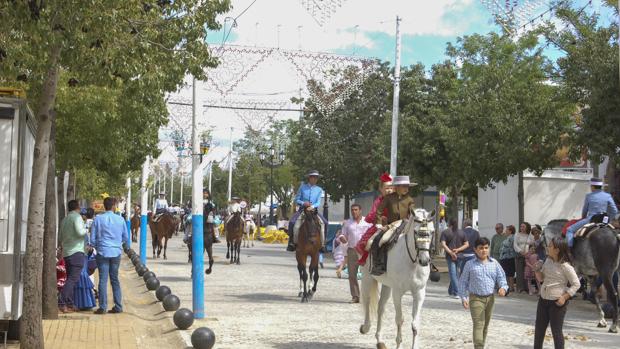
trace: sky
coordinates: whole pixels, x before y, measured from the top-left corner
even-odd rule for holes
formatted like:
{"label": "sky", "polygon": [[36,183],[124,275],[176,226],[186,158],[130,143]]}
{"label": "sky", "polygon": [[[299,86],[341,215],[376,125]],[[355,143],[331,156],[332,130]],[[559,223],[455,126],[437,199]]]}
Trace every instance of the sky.
{"label": "sky", "polygon": [[[396,15],[401,18],[402,51],[401,67],[421,62],[428,70],[433,64],[445,60],[445,44],[465,35],[501,30],[493,21],[493,13],[479,0],[327,0],[232,0],[232,9],[218,18],[223,25],[221,30],[208,33],[207,41],[213,49],[238,45],[260,48],[274,48],[289,52],[296,51],[323,52],[351,57],[374,58],[393,63],[395,59]],[[213,79],[228,82],[238,81],[234,88],[224,96],[216,92],[215,86],[209,82],[199,82],[197,86],[199,103],[211,105],[243,104],[296,109],[289,101],[292,96],[306,95],[305,84],[294,67],[276,52],[266,58],[254,55],[243,56],[232,54],[222,57],[223,66],[209,72]],[[213,147],[208,159],[220,160],[228,155],[231,135],[234,140],[242,138],[245,127],[243,120],[253,119],[259,125],[267,115],[278,119],[299,117],[299,112],[288,112],[255,114],[215,108],[203,108],[199,114],[199,129],[211,128],[217,145]],[[519,0],[518,4],[524,19],[533,19],[547,9],[550,1]],[[191,108],[176,105],[170,127],[182,127],[189,136],[191,121]],[[341,3],[322,23],[318,11],[313,14],[304,5],[314,3]],[[175,153],[171,148],[166,129],[159,132],[164,152],[160,161],[176,162]],[[187,78],[187,86],[171,96],[169,100],[191,102],[191,79]],[[600,0],[594,0],[588,11],[601,11]],[[321,62],[301,61],[307,67],[316,68]],[[546,54],[555,59],[560,53],[551,49]],[[585,0],[574,0],[575,7],[588,2]],[[495,0],[496,3],[504,4],[506,0]]]}

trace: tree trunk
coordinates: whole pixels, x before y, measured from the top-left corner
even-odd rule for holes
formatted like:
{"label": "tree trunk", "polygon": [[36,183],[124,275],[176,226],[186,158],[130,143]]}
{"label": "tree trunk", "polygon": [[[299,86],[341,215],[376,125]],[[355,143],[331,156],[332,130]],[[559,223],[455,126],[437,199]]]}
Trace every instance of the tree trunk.
{"label": "tree trunk", "polygon": [[616,202],[620,202],[620,188],[619,184],[618,172],[616,168],[616,161],[610,157],[607,168],[606,174],[608,186],[608,192],[612,195]]}
{"label": "tree trunk", "polygon": [[48,169],[46,189],[44,228],[43,257],[42,317],[45,319],[58,319],[58,305],[56,281],[56,230],[57,222],[56,191],[54,186],[55,178],[55,116],[54,114],[50,134]]}
{"label": "tree trunk", "polygon": [[26,246],[22,278],[24,283],[23,290],[23,310],[20,328],[20,344],[22,348],[35,349],[44,349],[42,322],[42,301],[41,297],[42,281],[44,224],[46,188],[48,167],[49,145],[50,133],[54,115],[50,113],[55,103],[59,72],[58,65],[60,53],[60,48],[58,44],[52,47],[49,62],[49,67],[43,86],[36,117],[38,123],[33,154],[33,162],[31,188],[29,199]]}
{"label": "tree trunk", "polygon": [[57,188],[58,204],[58,218],[60,221],[65,217],[65,213],[66,203],[64,200],[64,175],[65,171],[61,169],[60,171],[57,171],[59,175],[58,178]]}
{"label": "tree trunk", "polygon": [[454,218],[458,221],[458,216],[459,208],[458,210],[459,202],[460,191],[457,185],[452,188],[451,197],[451,202],[450,209],[452,217],[450,218]]}
{"label": "tree trunk", "polygon": [[524,214],[524,183],[523,172],[519,172],[518,177],[518,220],[519,218],[518,224],[520,224],[525,221]]}
{"label": "tree trunk", "polygon": [[347,193],[345,196],[344,194],[344,218],[345,220],[350,218],[350,197]]}

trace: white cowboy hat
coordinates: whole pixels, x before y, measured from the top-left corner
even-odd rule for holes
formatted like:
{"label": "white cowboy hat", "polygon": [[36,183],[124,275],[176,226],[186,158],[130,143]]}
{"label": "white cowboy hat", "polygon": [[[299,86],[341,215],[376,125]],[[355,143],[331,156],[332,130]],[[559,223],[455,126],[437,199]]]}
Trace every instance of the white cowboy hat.
{"label": "white cowboy hat", "polygon": [[309,171],[306,175],[306,177],[316,176],[317,177],[322,177],[318,171],[319,170],[313,170]]}
{"label": "white cowboy hat", "polygon": [[594,177],[590,179],[590,185],[595,186],[602,186],[604,185],[603,181],[599,178]]}
{"label": "white cowboy hat", "polygon": [[410,182],[409,176],[395,176],[393,180],[392,185],[397,186],[414,186],[418,184],[414,182]]}

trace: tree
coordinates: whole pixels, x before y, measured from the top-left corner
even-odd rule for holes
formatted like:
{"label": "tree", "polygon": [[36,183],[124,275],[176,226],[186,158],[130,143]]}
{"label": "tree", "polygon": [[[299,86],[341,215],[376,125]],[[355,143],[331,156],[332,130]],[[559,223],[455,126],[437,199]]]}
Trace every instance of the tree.
{"label": "tree", "polygon": [[[566,5],[556,12],[562,24],[558,29],[551,24],[546,34],[551,43],[566,53],[557,60],[557,77],[555,81],[562,87],[568,98],[579,106],[579,113],[576,121],[577,125],[573,140],[573,157],[580,157],[586,153],[594,163],[600,163],[605,156],[610,158],[608,177],[611,192],[615,192],[616,199],[620,199],[620,194],[616,185],[616,167],[620,159],[620,151],[618,140],[620,136],[620,128],[608,125],[616,125],[620,119],[620,83],[618,35],[618,21],[604,22],[597,13],[590,15],[583,11],[577,11]],[[607,1],[603,3],[619,17],[615,1]]]}
{"label": "tree", "polygon": [[135,81],[139,90],[174,91],[188,72],[200,79],[205,79],[203,67],[215,65],[216,61],[210,56],[204,38],[206,29],[219,29],[215,17],[229,8],[228,0],[202,2],[186,0],[173,1],[90,1],[87,7],[80,1],[52,1],[45,2],[29,1],[0,2],[0,77],[12,83],[16,80],[26,81],[26,87],[32,99],[38,125],[35,143],[31,191],[29,201],[26,255],[24,261],[24,295],[25,299],[20,337],[24,348],[43,348],[40,293],[41,287],[43,222],[45,201],[45,190],[48,168],[50,130],[55,120],[51,112],[55,105],[60,69],[70,75],[74,84],[111,86],[119,82]]}
{"label": "tree", "polygon": [[[360,87],[346,99],[341,107],[328,116],[322,114],[315,108],[312,100],[305,101],[306,111],[299,123],[291,124],[291,141],[288,152],[290,159],[298,169],[299,178],[310,169],[318,169],[323,175],[322,186],[334,201],[345,197],[345,215],[348,214],[348,201],[351,196],[368,188],[379,175],[386,170],[389,162],[388,138],[389,128],[384,127],[390,98],[386,91],[391,91],[390,71],[387,63],[379,63]],[[310,81],[309,85],[316,89],[325,89],[318,82]],[[342,79],[346,81],[358,75],[345,72]]]}
{"label": "tree", "polygon": [[556,151],[562,147],[562,136],[570,131],[570,116],[573,106],[564,99],[558,87],[548,83],[552,65],[543,55],[535,33],[523,36],[516,40],[493,33],[484,36],[475,34],[458,39],[456,45],[449,44],[447,50],[450,60],[433,67],[431,80],[417,92],[418,99],[424,101],[405,106],[403,128],[412,136],[404,139],[401,148],[409,170],[416,173],[424,184],[436,184],[443,188],[450,188],[453,196],[458,197],[463,190],[470,190],[478,186],[483,188],[529,169],[538,173],[557,164]]}

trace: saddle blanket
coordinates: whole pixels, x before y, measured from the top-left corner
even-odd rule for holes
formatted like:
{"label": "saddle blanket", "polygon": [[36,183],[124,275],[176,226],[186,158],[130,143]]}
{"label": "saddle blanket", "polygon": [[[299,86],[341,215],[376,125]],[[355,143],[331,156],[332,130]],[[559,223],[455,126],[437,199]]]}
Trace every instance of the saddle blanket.
{"label": "saddle blanket", "polygon": [[[394,222],[387,226],[387,230],[383,235],[378,246],[381,247],[386,243],[391,240],[393,236],[398,229],[402,224],[404,220],[399,220]],[[370,251],[370,250],[372,246],[373,242],[377,235],[381,233],[381,230],[379,230],[374,234],[373,234],[366,244],[365,249],[366,251]]]}
{"label": "saddle blanket", "polygon": [[590,234],[599,229],[606,226],[612,229],[612,230],[616,230],[614,226],[610,224],[600,223],[588,223],[581,228],[575,233],[575,237],[578,238],[587,238]]}

